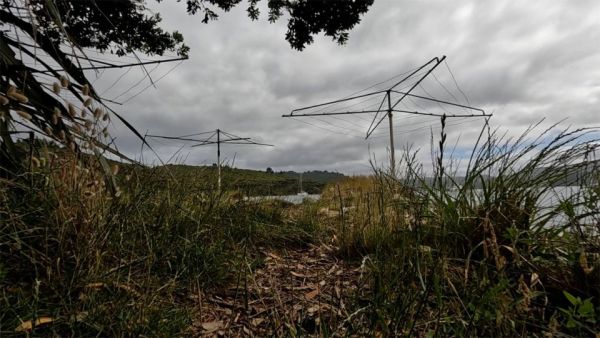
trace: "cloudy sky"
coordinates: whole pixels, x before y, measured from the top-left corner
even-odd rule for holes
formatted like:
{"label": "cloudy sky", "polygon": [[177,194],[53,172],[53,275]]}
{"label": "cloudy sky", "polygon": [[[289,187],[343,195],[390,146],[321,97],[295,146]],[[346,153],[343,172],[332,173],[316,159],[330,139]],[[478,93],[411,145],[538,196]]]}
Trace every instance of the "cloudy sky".
{"label": "cloudy sky", "polygon": [[[351,34],[347,45],[341,46],[321,36],[302,52],[292,50],[284,39],[286,20],[270,25],[264,16],[256,23],[247,18],[244,4],[207,25],[200,23],[201,17],[187,16],[184,4],[166,1],[159,4],[149,1],[152,10],[162,15],[164,29],[181,31],[191,49],[190,59],[171,69],[175,64],[162,65],[151,72],[156,85],[129,99],[147,85],[147,80],[117,99],[127,103],[115,107],[143,133],[175,136],[217,129],[275,145],[270,147],[224,145],[223,156],[238,167],[260,169],[271,167],[275,170],[334,170],[352,174],[369,172],[369,158],[383,165],[387,163],[388,136],[387,121],[378,128],[373,139],[365,140],[364,135],[373,116],[366,115],[331,118],[281,118],[293,109],[344,97],[419,66],[434,57],[447,56],[447,63],[441,64],[420,90],[442,99],[473,105],[493,114],[492,125],[513,136],[544,117],[548,124],[566,119],[565,126],[589,126],[597,124],[600,92],[600,4],[596,1],[449,1],[375,0],[374,4]],[[394,117],[397,149],[411,145],[422,150],[422,160],[428,162],[431,131],[437,137],[438,119],[398,115]],[[181,144],[152,139],[151,144],[164,161],[177,154],[171,161],[193,164],[210,164],[216,161],[214,147],[185,148],[178,151]],[[482,118],[448,120],[449,143],[460,149],[469,148],[482,125]],[[115,86],[110,86],[123,72],[103,75],[95,85],[110,88],[105,96],[114,98],[142,79],[142,71],[134,70],[122,77]],[[120,150],[140,159],[140,141],[116,124],[114,133]],[[406,102],[407,109],[421,110],[436,109],[435,105],[423,103]],[[143,161],[156,164],[157,158],[146,150]]]}

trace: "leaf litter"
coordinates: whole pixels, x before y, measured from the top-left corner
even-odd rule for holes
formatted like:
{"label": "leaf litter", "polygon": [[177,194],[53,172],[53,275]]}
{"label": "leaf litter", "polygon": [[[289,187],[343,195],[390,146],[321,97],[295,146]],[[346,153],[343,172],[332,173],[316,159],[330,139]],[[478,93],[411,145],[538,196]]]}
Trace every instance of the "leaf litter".
{"label": "leaf litter", "polygon": [[326,327],[330,334],[344,336],[346,319],[351,315],[347,306],[352,303],[358,291],[364,291],[365,286],[361,279],[361,269],[360,262],[345,262],[336,257],[335,248],[323,244],[304,247],[275,250],[262,248],[264,263],[247,276],[245,289],[243,280],[236,284],[203,294],[198,306],[196,319],[192,329],[193,335],[203,337],[258,337],[269,336],[318,335],[320,328]]}

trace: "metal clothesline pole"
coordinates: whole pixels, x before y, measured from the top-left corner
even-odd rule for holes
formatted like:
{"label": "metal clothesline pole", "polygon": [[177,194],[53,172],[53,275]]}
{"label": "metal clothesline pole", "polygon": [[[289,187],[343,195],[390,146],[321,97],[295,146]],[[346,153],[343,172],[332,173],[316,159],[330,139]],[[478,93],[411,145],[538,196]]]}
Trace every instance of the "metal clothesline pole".
{"label": "metal clothesline pole", "polygon": [[[371,113],[375,115],[368,128],[365,139],[369,139],[368,138],[387,116],[389,124],[390,170],[395,176],[395,150],[393,126],[393,112],[416,115],[443,117],[445,118],[454,117],[489,117],[493,115],[487,113],[482,109],[457,103],[411,93],[426,78],[446,59],[446,55],[440,58],[434,57],[426,63],[417,68],[398,82],[394,84],[386,90],[379,90],[359,95],[326,102],[292,110],[291,113],[282,115],[282,117],[302,117],[365,114]],[[451,106],[458,107],[479,112],[481,114],[433,114],[428,112],[412,111],[395,109],[397,105],[407,97],[410,97],[434,102]],[[384,94],[383,99],[376,110],[370,109],[358,111],[344,111],[322,112],[327,106],[367,97]],[[432,66],[406,91],[394,90],[401,84],[429,66]],[[401,95],[401,97],[392,104],[392,93]],[[324,107],[315,112],[310,112],[311,109],[319,108]],[[387,108],[384,108],[384,104],[387,99]],[[379,119],[380,113],[385,114]]]}

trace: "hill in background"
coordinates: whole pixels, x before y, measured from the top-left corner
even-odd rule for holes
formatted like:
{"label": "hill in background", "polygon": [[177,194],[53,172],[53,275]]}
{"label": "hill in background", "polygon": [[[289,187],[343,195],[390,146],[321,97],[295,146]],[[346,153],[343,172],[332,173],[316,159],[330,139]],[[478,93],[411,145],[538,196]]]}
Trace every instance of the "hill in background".
{"label": "hill in background", "polygon": [[[311,182],[323,183],[325,184],[338,181],[346,177],[345,175],[337,172],[321,171],[308,171],[302,173],[303,182],[313,181]],[[288,177],[298,180],[300,173],[292,171],[279,172]]]}
{"label": "hill in background", "polygon": [[[299,192],[299,173],[291,171],[284,172],[262,171],[247,169],[232,168],[227,166],[222,166],[222,187],[226,190],[239,190],[243,193],[251,196],[264,195],[284,195],[295,194]],[[216,188],[217,180],[217,166],[169,165],[143,169],[158,172],[159,176],[153,175],[157,180],[164,175],[172,174],[179,180],[186,181],[200,190],[210,190]],[[302,189],[309,194],[319,194],[326,184],[340,180],[346,177],[344,174],[325,171],[309,171],[302,174]]]}

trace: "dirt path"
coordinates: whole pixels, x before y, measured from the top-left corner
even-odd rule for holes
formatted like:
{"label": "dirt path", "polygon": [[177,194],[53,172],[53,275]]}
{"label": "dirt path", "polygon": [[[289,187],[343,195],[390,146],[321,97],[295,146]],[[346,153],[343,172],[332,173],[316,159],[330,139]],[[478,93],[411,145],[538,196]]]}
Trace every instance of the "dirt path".
{"label": "dirt path", "polygon": [[361,264],[349,264],[336,258],[332,248],[324,245],[275,251],[264,248],[265,261],[247,280],[247,293],[242,277],[238,287],[234,285],[216,293],[199,295],[202,299],[197,321],[194,325],[193,332],[198,336],[234,336],[278,336],[313,335],[324,329],[331,333],[343,334],[345,329],[344,320],[349,317],[351,310],[347,308],[360,285],[361,277]]}

